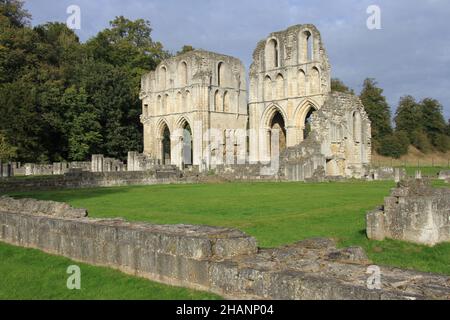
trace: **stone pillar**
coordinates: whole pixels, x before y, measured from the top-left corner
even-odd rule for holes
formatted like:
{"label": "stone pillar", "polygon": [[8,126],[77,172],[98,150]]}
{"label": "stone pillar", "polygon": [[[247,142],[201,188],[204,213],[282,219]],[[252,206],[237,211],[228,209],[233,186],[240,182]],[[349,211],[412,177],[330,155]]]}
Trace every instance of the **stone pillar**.
{"label": "stone pillar", "polygon": [[400,177],[400,170],[399,168],[395,168],[394,171],[395,181],[396,183],[400,182],[401,178]]}
{"label": "stone pillar", "polygon": [[415,176],[416,179],[421,180],[422,178],[422,174],[421,170],[417,170]]}
{"label": "stone pillar", "polygon": [[92,155],[91,168],[91,172],[103,172],[104,170],[104,156],[102,155]]}
{"label": "stone pillar", "polygon": [[138,152],[133,151],[129,151],[131,152],[128,152],[127,165],[127,170],[130,171],[139,171],[138,154]]}

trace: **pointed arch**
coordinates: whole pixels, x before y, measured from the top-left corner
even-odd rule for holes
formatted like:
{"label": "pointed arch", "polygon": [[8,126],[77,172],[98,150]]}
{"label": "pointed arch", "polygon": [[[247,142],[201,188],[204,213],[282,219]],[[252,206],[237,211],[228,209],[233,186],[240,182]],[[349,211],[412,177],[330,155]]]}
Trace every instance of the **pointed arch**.
{"label": "pointed arch", "polygon": [[317,111],[319,110],[318,103],[312,99],[306,99],[306,100],[299,104],[294,113],[294,122],[296,127],[299,128],[303,128],[309,111],[311,108]]}
{"label": "pointed arch", "polygon": [[361,143],[362,141],[362,122],[361,115],[359,111],[360,110],[353,111],[352,118],[353,139],[355,143]]}
{"label": "pointed arch", "polygon": [[298,84],[298,95],[301,96],[305,96],[306,94],[306,84],[307,86],[306,78],[306,74],[304,70],[302,69],[301,68],[298,72],[298,76],[297,80]]}
{"label": "pointed arch", "polygon": [[223,112],[228,113],[230,112],[230,93],[227,91],[224,92],[223,101]]}
{"label": "pointed arch", "polygon": [[280,58],[279,41],[275,38],[274,37],[269,39],[266,43],[265,52],[265,58],[266,70],[269,70],[274,69],[280,67]]}
{"label": "pointed arch", "polygon": [[260,123],[266,128],[270,128],[270,124],[272,120],[272,119],[277,112],[279,112],[283,118],[284,121],[287,127],[288,124],[287,119],[288,119],[286,114],[282,108],[276,104],[271,104],[271,105],[267,107],[263,113]]}
{"label": "pointed arch", "polygon": [[310,79],[310,94],[316,95],[314,94],[320,94],[321,90],[321,85],[320,72],[318,68],[317,67],[313,67],[311,70]]}
{"label": "pointed arch", "polygon": [[165,90],[167,86],[167,67],[164,65],[160,67],[159,72],[159,86],[160,90]]}
{"label": "pointed arch", "polygon": [[302,30],[299,34],[299,38],[298,42],[299,46],[298,48],[299,56],[299,63],[305,63],[313,60],[314,58],[314,40],[312,32],[310,30],[306,29],[307,30]]}
{"label": "pointed arch", "polygon": [[269,101],[272,100],[272,80],[270,76],[268,75],[266,75],[264,79],[264,99],[265,101]]}
{"label": "pointed arch", "polygon": [[180,87],[184,87],[188,85],[188,66],[186,61],[181,61],[178,67],[178,78]]}
{"label": "pointed arch", "polygon": [[283,99],[285,96],[285,92],[284,94],[285,89],[284,84],[284,78],[282,74],[280,73],[279,73],[276,78],[276,99]]}
{"label": "pointed arch", "polygon": [[221,112],[222,106],[223,106],[222,101],[221,95],[219,90],[216,90],[214,96],[214,111],[217,112]]}

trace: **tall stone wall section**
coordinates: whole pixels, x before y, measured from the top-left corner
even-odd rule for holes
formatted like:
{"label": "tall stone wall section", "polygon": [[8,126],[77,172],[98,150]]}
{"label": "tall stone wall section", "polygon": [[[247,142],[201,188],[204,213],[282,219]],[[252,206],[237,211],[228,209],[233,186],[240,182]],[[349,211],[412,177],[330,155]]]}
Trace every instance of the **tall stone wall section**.
{"label": "tall stone wall section", "polygon": [[378,290],[370,290],[367,286],[367,268],[370,263],[361,248],[338,249],[333,241],[326,239],[313,239],[277,249],[258,249],[255,239],[237,230],[202,226],[178,225],[154,225],[143,223],[132,223],[119,219],[96,220],[87,218],[85,210],[71,208],[64,204],[31,200],[19,200],[3,197],[0,201],[0,241],[24,247],[37,249],[94,265],[111,267],[133,275],[168,284],[204,290],[234,299],[450,299],[450,277],[381,267],[382,287]]}
{"label": "tall stone wall section", "polygon": [[450,189],[445,188],[435,189],[425,180],[400,181],[397,188],[392,190],[391,195],[385,199],[384,207],[380,208],[368,213],[366,218],[367,228],[367,234],[369,239],[380,240],[387,238],[406,241],[433,246],[442,242],[450,242]]}

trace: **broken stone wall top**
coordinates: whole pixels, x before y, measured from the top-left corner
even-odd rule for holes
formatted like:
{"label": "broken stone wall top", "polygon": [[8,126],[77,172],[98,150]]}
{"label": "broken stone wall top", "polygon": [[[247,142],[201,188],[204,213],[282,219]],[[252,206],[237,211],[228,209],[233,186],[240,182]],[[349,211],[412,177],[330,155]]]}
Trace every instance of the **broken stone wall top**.
{"label": "broken stone wall top", "polygon": [[385,202],[383,207],[368,213],[366,217],[367,229],[367,234],[369,239],[378,240],[383,240],[387,238],[405,241],[433,246],[439,243],[446,242],[450,242],[450,189],[444,188],[433,188],[428,180],[409,180],[399,182],[397,188],[393,189],[390,196],[385,198]]}

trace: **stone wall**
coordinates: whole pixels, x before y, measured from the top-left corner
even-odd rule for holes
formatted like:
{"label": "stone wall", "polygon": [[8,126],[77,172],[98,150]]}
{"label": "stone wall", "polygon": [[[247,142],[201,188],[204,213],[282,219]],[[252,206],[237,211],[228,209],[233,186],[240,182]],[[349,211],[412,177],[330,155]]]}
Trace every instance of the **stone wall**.
{"label": "stone wall", "polygon": [[377,168],[371,169],[367,178],[369,181],[386,180],[393,180],[397,182],[407,178],[407,174],[405,169],[403,168],[383,167],[379,167],[381,168]]}
{"label": "stone wall", "polygon": [[82,171],[81,169],[75,169],[63,175],[23,178],[8,178],[0,180],[0,194],[10,192],[47,190],[67,188],[111,187],[114,186],[139,185],[144,185],[161,184],[181,182],[188,182],[191,180],[185,179],[180,179],[180,172],[171,167],[157,166],[153,170],[144,172],[99,172],[95,173]]}
{"label": "stone wall", "polygon": [[443,242],[450,242],[450,189],[445,188],[439,189],[435,189],[425,180],[410,180],[400,182],[397,188],[392,190],[390,197],[385,198],[385,203],[383,207],[368,213],[366,218],[367,228],[367,235],[369,239],[380,240],[387,238],[407,241],[431,246]]}
{"label": "stone wall", "polygon": [[86,211],[72,208],[62,204],[42,202],[27,199],[18,200],[2,197],[0,201],[0,241],[25,247],[34,248],[90,264],[115,268],[124,272],[168,284],[204,290],[229,298],[242,299],[450,299],[450,278],[442,276],[382,267],[382,287],[378,290],[370,290],[367,286],[367,269],[370,263],[361,248],[338,249],[333,241],[326,239],[313,239],[277,249],[258,249],[255,239],[237,230],[203,226],[177,225],[156,225],[126,222],[121,219],[90,219],[85,217]]}
{"label": "stone wall", "polygon": [[438,178],[441,180],[446,180],[450,179],[450,170],[445,170],[447,171],[443,171],[439,172],[439,174]]}

